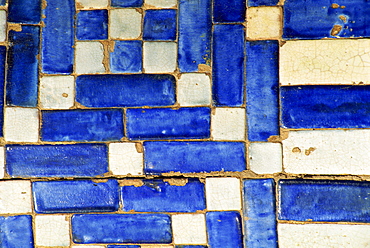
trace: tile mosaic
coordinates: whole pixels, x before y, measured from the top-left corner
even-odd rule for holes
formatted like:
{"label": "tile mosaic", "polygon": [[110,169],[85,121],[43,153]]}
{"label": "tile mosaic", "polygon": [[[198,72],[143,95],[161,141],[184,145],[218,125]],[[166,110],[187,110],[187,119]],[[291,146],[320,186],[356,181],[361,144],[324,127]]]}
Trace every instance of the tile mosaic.
{"label": "tile mosaic", "polygon": [[32,217],[29,215],[17,215],[19,216],[0,217],[0,245],[3,247],[26,248],[33,248],[34,246],[33,238],[32,223]]}
{"label": "tile mosaic", "polygon": [[137,73],[142,71],[142,41],[135,41],[137,40],[129,41],[124,41],[114,40],[114,50],[110,54],[110,68],[111,72],[116,73]]}
{"label": "tile mosaic", "polygon": [[163,9],[161,10],[146,10],[143,25],[143,40],[152,41],[165,40],[172,41],[176,40],[176,35],[177,31],[176,29],[177,25],[176,21],[177,17],[177,13],[176,10],[170,9]]}
{"label": "tile mosaic", "polygon": [[79,12],[78,11],[77,15],[76,36],[78,40],[102,40],[108,38],[108,10],[83,10]]}

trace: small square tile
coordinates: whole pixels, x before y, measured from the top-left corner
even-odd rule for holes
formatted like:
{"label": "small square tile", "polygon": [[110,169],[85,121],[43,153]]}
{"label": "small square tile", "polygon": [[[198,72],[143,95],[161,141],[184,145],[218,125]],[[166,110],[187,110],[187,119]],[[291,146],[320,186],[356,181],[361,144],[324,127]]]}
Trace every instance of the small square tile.
{"label": "small square tile", "polygon": [[111,0],[111,6],[114,7],[141,7],[143,4],[143,0]]}
{"label": "small square tile", "polygon": [[44,246],[49,247],[60,246],[64,247],[70,245],[69,226],[69,221],[67,220],[67,216],[61,215],[37,215],[35,218],[35,235],[36,237],[35,242],[37,246]]}
{"label": "small square tile", "polygon": [[77,3],[80,7],[85,8],[102,8],[107,7],[108,3],[109,0],[77,0]]}
{"label": "small square tile", "polygon": [[250,160],[249,164],[252,171],[258,174],[268,174],[277,173],[282,171],[282,148],[280,143],[251,143],[249,146],[249,156]]}
{"label": "small square tile", "polygon": [[146,40],[176,40],[176,10],[170,9],[163,9],[161,10],[147,10],[145,13],[143,31],[143,39]]}
{"label": "small square tile", "polygon": [[113,73],[136,73],[142,71],[142,41],[132,40],[134,41],[115,41],[114,51],[110,53],[110,68]]}
{"label": "small square tile", "polygon": [[134,175],[143,175],[143,153],[139,153],[136,147],[137,147],[136,143],[110,143],[109,146],[109,168],[111,172],[115,175],[125,175],[129,174]]}
{"label": "small square tile", "polygon": [[48,109],[68,109],[74,105],[74,76],[45,76],[40,79],[40,86],[39,90],[40,94],[40,107]]}
{"label": "small square tile", "polygon": [[240,183],[239,179],[235,178],[206,178],[206,201],[208,210],[241,210],[241,202]]}
{"label": "small square tile", "polygon": [[15,180],[13,181],[4,181],[0,182],[0,214],[28,213],[32,212],[31,197],[31,182],[23,180]]}
{"label": "small square tile", "polygon": [[110,12],[110,34],[111,38],[118,39],[138,39],[141,33],[141,28],[142,14],[134,9],[112,9]]}
{"label": "small square tile", "polygon": [[77,13],[77,29],[76,33],[77,39],[82,40],[100,40],[108,38],[108,10],[83,10]]}
{"label": "small square tile", "polygon": [[205,215],[203,214],[183,214],[179,215],[172,215],[172,223],[174,242],[176,244],[206,244],[207,242],[206,226]]}
{"label": "small square tile", "polygon": [[105,68],[103,63],[104,57],[104,50],[103,45],[99,42],[76,42],[76,61],[75,70],[77,74],[105,72]]}
{"label": "small square tile", "polygon": [[247,37],[250,39],[277,39],[281,37],[282,29],[282,11],[280,7],[252,7],[247,9]]}
{"label": "small square tile", "polygon": [[2,42],[6,40],[6,21],[7,23],[6,11],[4,10],[0,10],[0,42]]}
{"label": "small square tile", "polygon": [[5,110],[4,135],[5,141],[20,142],[37,142],[39,137],[39,121],[38,110],[33,108],[26,108],[10,107],[6,107]]}
{"label": "small square tile", "polygon": [[210,116],[212,117],[211,124],[211,132],[213,139],[218,140],[244,140],[246,131],[245,132],[246,122],[246,110],[243,108],[215,108],[215,112]]}
{"label": "small square tile", "polygon": [[176,7],[177,3],[177,1],[175,0],[145,0],[145,4],[149,7],[165,8],[169,8]]}
{"label": "small square tile", "polygon": [[144,69],[146,73],[151,72],[156,72],[160,73],[167,72],[171,72],[175,71],[176,67],[177,53],[177,46],[175,42],[144,42]]}
{"label": "small square tile", "polygon": [[212,96],[211,91],[211,86],[210,77],[205,74],[195,73],[190,73],[186,74],[182,74],[180,78],[177,82],[177,99],[178,103],[182,106],[210,105]]}

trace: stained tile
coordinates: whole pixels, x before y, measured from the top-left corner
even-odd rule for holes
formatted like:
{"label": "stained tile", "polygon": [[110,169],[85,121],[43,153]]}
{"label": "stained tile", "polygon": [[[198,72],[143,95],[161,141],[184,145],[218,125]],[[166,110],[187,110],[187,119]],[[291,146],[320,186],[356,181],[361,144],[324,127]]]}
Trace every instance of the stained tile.
{"label": "stained tile", "polygon": [[77,0],[78,5],[82,7],[83,8],[89,9],[90,8],[103,8],[107,6],[108,4],[108,0]]}
{"label": "stained tile", "polygon": [[34,247],[33,237],[32,224],[32,217],[29,215],[20,215],[18,216],[0,217],[0,238],[1,242],[0,243],[2,247],[23,248],[30,248]]}
{"label": "stained tile", "polygon": [[[281,21],[282,17],[282,9],[279,7],[251,7],[253,8],[248,8],[247,13],[247,26],[246,30],[248,39],[255,39],[253,40],[262,39],[266,40],[271,39],[278,39],[281,37],[282,29],[282,25]],[[260,24],[263,23],[263,25]]]}
{"label": "stained tile", "polygon": [[136,39],[140,36],[141,32],[141,26],[142,14],[138,12],[134,9],[130,9],[111,9],[109,16],[109,24],[110,22],[109,31],[110,37],[116,39]]}
{"label": "stained tile", "polygon": [[35,244],[39,246],[44,246],[48,247],[59,246],[65,247],[70,245],[69,230],[69,220],[63,215],[37,215],[34,220],[35,224]]}
{"label": "stained tile", "polygon": [[73,76],[45,76],[40,79],[39,99],[39,103],[40,107],[47,109],[68,109],[74,106],[74,101],[75,81]]}
{"label": "stained tile", "polygon": [[243,22],[245,21],[246,9],[246,0],[215,0],[213,3],[213,22],[218,23],[230,23]]}
{"label": "stained tile", "polygon": [[137,146],[142,145],[137,143],[109,143],[109,171],[116,175],[128,175],[126,174],[135,175],[143,175],[143,154],[139,152]]}
{"label": "stained tile", "polygon": [[143,3],[143,0],[111,0],[111,6],[114,7],[141,7]]}
{"label": "stained tile", "polygon": [[11,181],[0,181],[0,213],[3,214],[18,214],[31,213],[32,211],[31,204],[31,182],[26,180],[15,180]]}
{"label": "stained tile", "polygon": [[84,10],[77,13],[77,31],[76,35],[77,39],[82,40],[100,40],[108,38],[108,10]]}
{"label": "stained tile", "polygon": [[144,19],[143,28],[143,39],[152,41],[155,40],[176,40],[177,25],[176,20],[177,15],[176,10],[170,9],[163,9],[161,10],[146,10]]}
{"label": "stained tile", "polygon": [[142,71],[142,41],[121,41],[115,40],[114,51],[110,53],[110,68],[113,73],[133,73]]}
{"label": "stained tile", "polygon": [[28,24],[37,24],[40,22],[41,18],[41,0],[9,0],[8,11],[8,21],[10,22]]}
{"label": "stained tile", "polygon": [[76,42],[76,51],[75,49],[76,56],[75,71],[77,74],[100,73],[105,72],[105,68],[103,63],[104,55],[104,50],[103,46],[100,42],[94,41],[92,42]]}

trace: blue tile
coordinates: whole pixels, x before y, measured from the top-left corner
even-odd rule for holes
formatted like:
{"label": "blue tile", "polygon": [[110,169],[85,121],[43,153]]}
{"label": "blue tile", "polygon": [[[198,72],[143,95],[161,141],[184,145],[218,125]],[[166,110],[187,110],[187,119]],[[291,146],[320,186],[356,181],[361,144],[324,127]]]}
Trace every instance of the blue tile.
{"label": "blue tile", "polygon": [[278,4],[279,0],[247,0],[248,7],[252,7],[265,6],[276,6]]}
{"label": "blue tile", "polygon": [[93,177],[108,172],[108,149],[106,145],[102,144],[75,144],[73,145],[10,145],[6,146],[6,169],[8,174],[13,177]]}
{"label": "blue tile", "polygon": [[210,247],[215,248],[242,248],[243,244],[242,240],[241,219],[239,212],[207,212],[206,215],[206,220],[208,236],[208,243]]}
{"label": "blue tile", "polygon": [[108,245],[107,248],[140,248],[140,245]]}
{"label": "blue tile", "polygon": [[151,40],[149,41],[158,40],[176,40],[176,10],[172,9],[163,9],[161,10],[146,10],[145,13],[143,28],[143,40]]}
{"label": "blue tile", "polygon": [[[245,37],[243,25],[215,25],[213,35],[213,65],[212,69],[213,89],[213,101],[216,106],[241,106],[244,102],[244,50],[244,41]],[[232,50],[232,56],[229,55]]]}
{"label": "blue tile", "polygon": [[314,221],[337,222],[370,222],[370,182],[341,181],[297,180],[281,180],[279,183],[279,220],[288,220],[305,221],[310,220]]}
{"label": "blue tile", "polygon": [[211,65],[211,31],[212,27],[211,12],[211,0],[179,0],[179,21],[178,54],[178,65],[181,72],[198,72],[198,64],[205,64],[209,66]]}
{"label": "blue tile", "polygon": [[246,169],[245,158],[245,148],[244,143],[240,142],[159,142],[144,142],[144,147],[145,173],[150,174],[158,174],[170,172],[193,173],[219,171],[242,171]]}
{"label": "blue tile", "polygon": [[114,109],[106,110],[76,110],[42,111],[42,121],[41,136],[43,141],[110,141],[119,140],[124,137],[123,124],[123,113],[121,109]]}
{"label": "blue tile", "polygon": [[199,245],[176,245],[175,248],[207,248],[207,246]]}
{"label": "blue tile", "polygon": [[117,214],[113,215],[101,214],[89,214],[87,215],[74,215],[72,218],[72,231],[73,241],[78,244],[83,243],[85,244],[90,243],[172,243],[171,221],[169,215],[161,214]]}
{"label": "blue tile", "polygon": [[74,54],[74,32],[75,0],[54,0],[48,2],[43,12],[45,16],[43,20],[45,24],[42,29],[42,46],[41,50],[42,72],[49,74],[70,74],[73,72]]}
{"label": "blue tile", "polygon": [[8,40],[9,40],[8,61],[6,96],[6,101],[7,105],[27,107],[36,107],[37,103],[38,79],[38,61],[37,56],[39,53],[39,42],[40,34],[39,36],[40,28],[37,26],[22,26],[22,31],[18,32],[13,30],[9,31]]}
{"label": "blue tile", "polygon": [[32,217],[29,215],[17,215],[19,216],[0,217],[0,247],[5,248],[33,248],[34,246],[33,240],[32,221]]}
{"label": "blue tile", "polygon": [[159,74],[140,74],[138,75],[84,75],[77,77],[76,84],[76,101],[87,107],[123,107],[146,106],[164,106],[173,105],[175,102],[175,84],[176,80],[173,75]]}
{"label": "blue tile", "polygon": [[119,191],[118,182],[115,180],[109,180],[106,182],[101,182],[97,183],[89,180],[82,180],[78,181],[40,181],[32,183],[32,189],[35,206],[35,211],[38,213],[59,213],[82,212],[106,212],[117,211],[119,207]]}
{"label": "blue tile", "polygon": [[366,128],[370,127],[370,97],[370,86],[330,86],[297,86],[281,87],[281,120],[283,127],[290,128]]}
{"label": "blue tile", "polygon": [[[345,0],[337,3],[345,8],[331,6],[337,2],[330,0],[288,0],[284,2],[284,22],[283,37],[286,39],[317,39],[327,37],[333,37],[336,35],[342,37],[369,37],[370,33],[370,18],[368,14],[370,11],[370,2],[365,0]],[[337,25],[342,27],[340,32],[336,34],[332,33],[334,25]]]}
{"label": "blue tile", "polygon": [[38,24],[41,20],[41,0],[9,0],[8,7],[8,22],[20,23],[27,24]]}
{"label": "blue tile", "polygon": [[144,0],[111,0],[111,6],[114,7],[141,7],[143,4]]}
{"label": "blue tile", "polygon": [[6,4],[6,0],[0,0],[0,5],[3,6]]}
{"label": "blue tile", "polygon": [[246,0],[214,0],[213,9],[213,21],[216,23],[238,23],[245,22],[246,10]]}
{"label": "blue tile", "polygon": [[115,40],[114,51],[110,53],[110,66],[111,72],[116,73],[137,73],[142,71],[142,41],[133,40],[131,41],[123,41]]}
{"label": "blue tile", "polygon": [[83,10],[77,13],[77,31],[76,35],[78,40],[100,40],[108,38],[108,10]]}
{"label": "blue tile", "polygon": [[200,107],[198,108],[188,108],[172,109],[168,108],[140,109],[128,109],[126,113],[127,127],[127,137],[130,139],[193,139],[210,138],[210,115],[211,113],[210,108]]}
{"label": "blue tile", "polygon": [[273,135],[279,135],[279,94],[278,96],[279,82],[278,56],[279,46],[278,41],[251,41],[246,43],[246,58],[247,82],[246,86],[247,96],[247,103],[248,139],[251,141],[267,141],[268,138]]}
{"label": "blue tile", "polygon": [[4,46],[0,46],[0,137],[3,137],[3,123],[4,119],[3,115],[4,99],[4,94],[5,76],[6,51],[6,47]]}
{"label": "blue tile", "polygon": [[269,247],[270,248],[278,247],[277,238],[275,201],[275,184],[273,179],[256,179],[254,180],[245,180],[243,184],[244,190],[244,218],[245,216],[244,225],[244,234],[245,246],[249,248]]}
{"label": "blue tile", "polygon": [[168,182],[156,179],[157,180],[143,180],[144,185],[139,187],[133,186],[123,186],[121,189],[123,205],[123,211],[129,211],[133,210],[136,212],[195,212],[198,210],[202,210],[206,209],[205,200],[204,184],[197,179],[188,179],[187,185],[178,186],[172,185]]}

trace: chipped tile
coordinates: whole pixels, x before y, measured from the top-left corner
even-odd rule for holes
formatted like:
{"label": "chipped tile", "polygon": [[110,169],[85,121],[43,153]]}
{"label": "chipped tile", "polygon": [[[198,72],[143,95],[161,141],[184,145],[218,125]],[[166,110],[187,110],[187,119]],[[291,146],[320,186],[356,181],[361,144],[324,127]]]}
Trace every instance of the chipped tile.
{"label": "chipped tile", "polygon": [[143,155],[139,148],[143,148],[141,143],[109,143],[109,170],[115,175],[125,175],[129,174],[132,175],[143,175]]}
{"label": "chipped tile", "polygon": [[75,70],[77,74],[100,73],[105,72],[105,68],[103,63],[104,55],[104,50],[103,45],[99,42],[76,42],[76,61]]}
{"label": "chipped tile", "polygon": [[[246,29],[248,38],[253,40],[264,39],[262,40],[274,39],[278,39],[281,37],[282,29],[282,25],[281,21],[282,17],[282,11],[280,7],[252,7],[247,9],[247,27]],[[263,23],[263,25],[260,24]]]}

